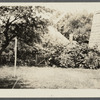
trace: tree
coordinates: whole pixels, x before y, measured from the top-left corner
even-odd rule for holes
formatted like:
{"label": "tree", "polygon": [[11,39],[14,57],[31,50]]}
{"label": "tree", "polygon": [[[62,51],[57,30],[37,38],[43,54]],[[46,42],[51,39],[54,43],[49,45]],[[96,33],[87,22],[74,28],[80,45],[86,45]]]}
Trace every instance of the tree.
{"label": "tree", "polygon": [[43,31],[47,28],[45,27],[47,23],[46,20],[42,19],[39,17],[37,17],[32,6],[1,6],[0,9],[0,37],[1,41],[0,46],[0,57],[2,53],[12,41],[16,36],[20,41],[22,41],[28,45],[32,46],[34,42],[36,42],[40,41],[40,36],[45,32]]}
{"label": "tree", "polygon": [[69,38],[69,34],[72,33],[73,33],[74,39],[76,41],[81,44],[82,43],[88,43],[89,39],[89,37],[91,30],[92,22],[93,14],[90,13],[89,15],[86,11],[85,13],[83,12],[81,13],[76,15],[72,14],[66,14],[66,15],[63,19],[59,21],[57,25],[58,31],[59,31],[67,38]]}

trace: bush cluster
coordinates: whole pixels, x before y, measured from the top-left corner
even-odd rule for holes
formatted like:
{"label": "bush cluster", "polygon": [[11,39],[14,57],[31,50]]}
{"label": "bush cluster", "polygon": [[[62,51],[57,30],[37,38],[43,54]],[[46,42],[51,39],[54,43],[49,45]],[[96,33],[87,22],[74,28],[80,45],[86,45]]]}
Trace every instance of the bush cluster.
{"label": "bush cluster", "polygon": [[[20,50],[20,52],[18,49],[17,54],[17,66],[31,66],[35,65],[35,61],[36,59],[35,58],[36,54],[33,50],[33,52],[25,51]],[[14,52],[12,52],[12,54],[7,53],[2,55],[0,61],[0,65],[4,65],[13,66],[14,64],[14,58],[15,60],[14,56]],[[4,51],[4,53],[5,53],[5,52]]]}
{"label": "bush cluster", "polygon": [[[36,57],[36,53],[38,50],[34,47],[36,46],[33,47],[28,45],[24,43],[18,42],[17,53],[17,65],[20,66],[31,66],[35,65],[35,58],[36,60],[35,55]],[[15,57],[14,50],[14,42],[11,42],[9,46],[4,50],[0,58],[0,65],[4,65],[13,66],[14,64],[14,58],[15,60],[14,55]]]}
{"label": "bush cluster", "polygon": [[[58,67],[67,68],[81,68],[96,69],[100,68],[100,53],[96,48],[90,49],[87,44],[83,44],[81,45],[77,45],[73,47],[69,48],[68,46],[56,46],[55,51],[52,53],[48,52],[49,50],[48,51],[44,51],[44,59],[47,61],[48,65],[52,66],[55,65]],[[23,49],[18,50],[18,52],[17,65],[26,66],[24,65],[28,66],[32,66],[36,64],[36,53],[35,51],[37,50],[30,50],[29,48],[28,46],[28,48],[29,50]],[[13,50],[9,52],[6,50],[1,57],[2,57],[0,61],[0,64],[3,65],[7,65],[11,66],[14,65],[14,54]],[[51,48],[50,49],[51,51]]]}
{"label": "bush cluster", "polygon": [[56,51],[52,57],[51,56],[50,62],[53,64],[51,65],[55,64],[56,66],[68,68],[88,68],[95,69],[100,68],[100,54],[96,48],[91,49],[89,48],[88,48],[87,44],[82,44],[84,45],[78,45],[74,47],[70,48],[66,47],[63,47],[63,50],[61,47],[61,50],[57,50],[57,53]]}

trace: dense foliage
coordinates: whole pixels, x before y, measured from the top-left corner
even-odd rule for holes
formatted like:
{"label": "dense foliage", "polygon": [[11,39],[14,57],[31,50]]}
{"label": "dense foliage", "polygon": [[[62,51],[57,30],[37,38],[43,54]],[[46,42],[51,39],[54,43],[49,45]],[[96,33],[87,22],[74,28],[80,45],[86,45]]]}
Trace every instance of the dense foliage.
{"label": "dense foliage", "polygon": [[59,21],[57,25],[57,29],[67,38],[69,38],[69,34],[72,33],[73,33],[74,37],[74,40],[81,44],[82,43],[88,43],[91,30],[92,22],[93,14],[90,13],[89,15],[88,13],[84,11],[85,12],[80,13],[72,14],[71,13],[67,14],[66,15],[63,19]]}
{"label": "dense foliage", "polygon": [[36,13],[36,9],[30,6],[1,6],[0,9],[0,41],[0,64],[13,63],[14,61],[14,38],[17,37],[18,41],[18,58],[18,62],[22,61],[25,66],[26,60],[29,60],[30,62],[30,59],[34,58],[33,52],[37,52],[37,48],[35,47],[35,43],[39,43],[41,40],[41,38],[46,31],[47,33],[47,29],[46,27],[48,23],[48,21],[43,18],[37,16]]}
{"label": "dense foliage", "polygon": [[59,48],[51,57],[50,61],[50,65],[55,65],[59,67],[70,68],[88,68],[95,69],[100,68],[100,52],[97,52],[99,51],[95,48],[91,49],[87,47],[89,46],[87,44],[83,44],[80,46],[81,45],[77,45],[73,47],[74,46],[70,47],[67,46],[63,47],[57,47]]}
{"label": "dense foliage", "polygon": [[[35,65],[37,61],[36,59],[40,59],[40,63],[43,59],[45,63],[51,66],[56,65],[57,67],[72,68],[90,68],[94,69],[96,68],[100,68],[100,52],[95,48],[92,49],[88,48],[88,43],[91,30],[92,20],[93,15],[86,12],[81,14],[75,14],[77,15],[67,13],[57,24],[58,25],[53,25],[53,18],[52,20],[48,19],[49,20],[37,15],[43,15],[47,13],[47,15],[59,17],[62,14],[59,12],[57,12],[48,8],[38,6],[34,8],[30,6],[26,7],[22,6],[1,6],[0,9],[0,59],[0,64],[3,65],[10,65],[10,66],[14,64],[14,39],[16,36],[18,40],[17,55],[17,65],[23,65],[31,66]],[[48,34],[48,25],[52,25],[51,24],[58,29],[58,31],[62,33],[68,40],[69,38],[69,34],[73,33],[75,44],[69,44],[67,45],[58,43],[54,38],[53,35]],[[36,58],[37,56],[41,56],[41,58]]]}

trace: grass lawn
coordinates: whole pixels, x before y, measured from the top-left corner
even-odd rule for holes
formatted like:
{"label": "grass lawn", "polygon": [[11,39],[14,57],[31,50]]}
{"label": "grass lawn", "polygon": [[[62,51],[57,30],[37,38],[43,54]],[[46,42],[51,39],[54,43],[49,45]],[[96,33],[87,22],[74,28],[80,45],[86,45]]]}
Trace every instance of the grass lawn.
{"label": "grass lawn", "polygon": [[[75,69],[67,68],[69,69],[64,68],[60,68],[46,67],[40,67],[42,68],[36,67],[18,67],[17,69],[16,78],[13,77],[14,70],[13,67],[9,67],[3,66],[5,67],[0,68],[0,88],[12,88],[14,86],[14,88],[29,89],[61,89],[100,89],[100,69],[96,70],[88,69]],[[17,82],[15,81],[17,80]],[[16,82],[16,84],[14,83]],[[13,85],[15,84],[15,86]]]}

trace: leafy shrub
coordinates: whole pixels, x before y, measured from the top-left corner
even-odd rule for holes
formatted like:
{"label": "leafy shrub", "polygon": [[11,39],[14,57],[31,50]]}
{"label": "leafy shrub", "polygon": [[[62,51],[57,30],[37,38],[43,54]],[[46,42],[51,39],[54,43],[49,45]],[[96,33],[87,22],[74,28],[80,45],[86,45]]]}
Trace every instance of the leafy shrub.
{"label": "leafy shrub", "polygon": [[[21,42],[20,44],[18,40],[17,56],[17,65],[20,66],[20,65],[23,66],[28,65],[26,66],[31,66],[35,65],[35,59],[36,53],[38,50],[37,51],[34,44],[34,47],[28,45],[24,43],[21,44]],[[15,60],[14,55],[15,57],[14,52],[14,47],[13,49],[14,45],[14,42],[10,44],[5,50],[5,52],[4,50],[1,56],[0,63],[0,65],[4,65],[13,66],[14,64],[14,58]]]}
{"label": "leafy shrub", "polygon": [[90,68],[95,69],[100,68],[100,52],[99,52],[95,49],[90,49],[87,56],[85,57],[84,62],[84,67],[86,68]]}
{"label": "leafy shrub", "polygon": [[63,48],[63,50],[61,47],[61,50],[56,50],[59,52],[55,52],[53,56],[50,61],[52,61],[52,65],[54,64],[61,67],[70,68],[91,68],[93,69],[100,68],[100,53],[95,49],[97,48],[92,49],[88,48],[88,45],[86,44],[82,44],[84,45],[79,46],[81,45],[78,45],[74,47],[68,48],[68,46]]}

